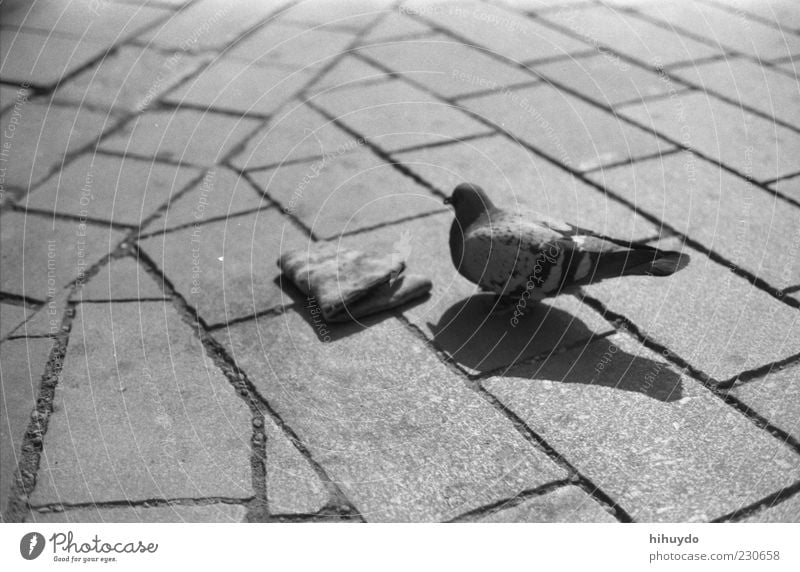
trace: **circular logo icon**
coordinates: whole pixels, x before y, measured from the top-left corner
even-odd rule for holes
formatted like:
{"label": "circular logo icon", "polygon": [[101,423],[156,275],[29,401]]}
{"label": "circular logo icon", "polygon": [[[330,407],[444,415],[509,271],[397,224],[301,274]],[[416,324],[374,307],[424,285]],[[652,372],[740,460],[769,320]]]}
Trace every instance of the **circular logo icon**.
{"label": "circular logo icon", "polygon": [[43,535],[37,532],[30,532],[23,536],[20,542],[20,552],[23,558],[27,560],[32,560],[37,558],[43,551],[45,547],[45,539]]}

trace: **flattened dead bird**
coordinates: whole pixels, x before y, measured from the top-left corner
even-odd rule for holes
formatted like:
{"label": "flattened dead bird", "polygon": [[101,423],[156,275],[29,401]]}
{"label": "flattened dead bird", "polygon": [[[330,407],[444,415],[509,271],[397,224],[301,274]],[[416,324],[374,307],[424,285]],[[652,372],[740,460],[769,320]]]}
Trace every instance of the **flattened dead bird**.
{"label": "flattened dead bird", "polygon": [[449,241],[452,261],[460,274],[486,291],[493,292],[511,301],[522,297],[533,301],[573,290],[580,286],[611,278],[630,275],[667,276],[685,267],[690,257],[679,252],[662,250],[615,239],[538,214],[514,213],[495,207],[484,191],[476,185],[464,183],[458,186],[444,202],[454,207],[456,217],[451,227]]}

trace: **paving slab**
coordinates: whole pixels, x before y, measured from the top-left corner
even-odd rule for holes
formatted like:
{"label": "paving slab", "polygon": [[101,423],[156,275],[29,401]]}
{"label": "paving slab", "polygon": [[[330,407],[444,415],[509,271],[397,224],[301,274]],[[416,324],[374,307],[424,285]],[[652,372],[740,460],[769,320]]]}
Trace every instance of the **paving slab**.
{"label": "paving slab", "polygon": [[795,3],[791,0],[764,0],[757,2],[750,0],[730,0],[727,3],[734,12],[741,12],[742,14],[753,15],[757,18],[767,20],[776,27],[780,28],[785,35],[791,30],[800,32],[800,14]]}
{"label": "paving slab", "polygon": [[776,64],[774,67],[781,69],[789,73],[791,77],[798,78],[798,68],[796,63],[800,58],[793,56],[791,60],[780,64]]}
{"label": "paving slab", "polygon": [[441,200],[363,146],[348,153],[339,154],[335,153],[317,161],[284,165],[271,170],[254,172],[252,176],[257,186],[269,196],[280,203],[282,209],[298,218],[318,237],[328,238],[440,209]]}
{"label": "paving slab", "polygon": [[800,474],[800,456],[692,380],[675,372],[657,355],[647,350],[623,333],[580,349],[550,357],[544,362],[521,366],[484,382],[484,386],[632,516],[633,520],[649,522],[694,522],[711,520],[755,501],[796,480]]}
{"label": "paving slab", "polygon": [[463,100],[461,105],[505,130],[518,139],[546,153],[563,164],[580,171],[665,152],[675,147],[657,138],[653,132],[630,125],[614,114],[594,106],[543,81],[535,86]]}
{"label": "paving slab", "polygon": [[5,110],[9,107],[13,107],[16,102],[20,100],[28,100],[31,95],[31,89],[19,86],[0,84],[0,112]]}
{"label": "paving slab", "polygon": [[0,339],[4,338],[15,329],[31,315],[36,311],[34,308],[29,308],[23,305],[4,303],[0,303]]}
{"label": "paving slab", "polygon": [[543,495],[533,497],[512,507],[502,509],[479,519],[479,522],[500,523],[566,522],[575,523],[606,523],[617,522],[612,514],[579,488],[575,486],[569,485]]}
{"label": "paving slab", "polygon": [[56,213],[81,218],[137,226],[200,175],[201,171],[192,167],[169,165],[147,160],[87,153],[73,161],[63,169],[52,176],[33,192],[28,194],[25,200],[25,207],[43,211],[51,215]]}
{"label": "paving slab", "polygon": [[109,46],[105,43],[91,40],[49,35],[48,33],[18,29],[3,28],[0,34],[0,50],[4,55],[0,69],[0,77],[3,81],[40,87],[48,87],[55,84],[64,77],[76,71],[105,54]]}
{"label": "paving slab", "polygon": [[0,118],[0,128],[2,132],[0,139],[0,167],[4,168],[3,189],[15,189],[20,196],[33,188],[64,162],[65,156],[87,145],[98,138],[102,132],[114,126],[117,120],[99,112],[92,111],[87,108],[73,108],[51,105],[46,102],[19,100],[6,110]]}
{"label": "paving slab", "polygon": [[531,66],[534,71],[549,80],[577,92],[586,97],[609,107],[621,104],[639,102],[644,99],[668,94],[671,89],[681,90],[680,86],[673,86],[663,81],[657,73],[621,60],[604,51],[587,57],[566,59],[553,62],[547,62]]}
{"label": "paving slab", "polygon": [[782,34],[772,26],[762,23],[711,4],[692,2],[688,0],[678,0],[670,2],[642,5],[639,10],[650,17],[662,21],[669,26],[684,30],[704,38],[710,43],[720,47],[726,51],[733,51],[746,54],[762,60],[775,60],[800,51],[800,36],[789,33]]}
{"label": "paving slab", "polygon": [[741,521],[744,522],[779,523],[796,523],[800,522],[800,495],[795,494],[794,496],[780,503],[765,509]]}
{"label": "paving slab", "polygon": [[[777,288],[785,288],[800,282],[800,264],[797,260],[800,249],[800,209],[707,161],[700,160],[687,153],[683,152],[589,174],[589,178],[632,203],[641,211],[656,217],[735,264]],[[786,244],[796,243],[794,251]]]}
{"label": "paving slab", "polygon": [[132,257],[113,259],[78,290],[74,300],[82,302],[95,301],[153,299],[165,299],[166,296],[158,282],[145,271],[143,267]]}
{"label": "paving slab", "polygon": [[795,364],[778,369],[774,369],[764,376],[747,382],[736,385],[728,392],[766,419],[773,425],[785,431],[796,439],[800,440],[800,366]]}
{"label": "paving slab", "polygon": [[315,98],[315,104],[321,107],[360,135],[369,139],[385,150],[396,150],[418,145],[447,141],[454,141],[467,136],[488,133],[490,129],[474,120],[455,107],[440,101],[434,97],[399,80],[394,80],[360,87],[357,99],[347,90],[336,91],[322,94]]}
{"label": "paving slab", "polygon": [[274,281],[280,273],[276,263],[282,253],[293,248],[307,247],[309,239],[275,208],[206,224],[197,227],[189,227],[167,234],[154,236],[141,241],[140,245],[189,304],[195,308],[208,324],[224,323],[235,318],[241,318],[281,305],[283,298],[279,284]]}
{"label": "paving slab", "polygon": [[0,521],[5,522],[6,511],[15,473],[20,459],[21,445],[30,420],[31,413],[35,408],[41,377],[44,371],[53,343],[50,339],[29,339],[27,340],[7,340],[0,345],[0,410],[2,421],[0,425]]}
{"label": "paving slab", "polygon": [[433,30],[423,23],[408,16],[399,11],[395,11],[383,18],[364,35],[361,40],[361,44],[367,46],[374,44],[409,36],[429,33]]}
{"label": "paving slab", "polygon": [[592,46],[545,26],[538,22],[521,14],[500,7],[478,2],[451,2],[433,3],[422,0],[403,3],[401,12],[459,35],[475,45],[485,48],[495,54],[517,63],[526,61],[552,58],[588,51]]}
{"label": "paving slab", "polygon": [[348,54],[342,58],[329,70],[323,73],[321,77],[316,78],[312,85],[308,86],[305,92],[305,96],[312,100],[319,94],[336,89],[358,89],[368,82],[379,82],[391,78],[390,74],[379,69],[358,58]]}
{"label": "paving slab", "polygon": [[269,204],[248,181],[238,174],[224,167],[216,167],[206,172],[201,180],[189,191],[170,203],[168,210],[159,218],[146,227],[146,233],[158,232],[178,227],[191,225],[196,227],[208,221],[233,216],[264,207]]}
{"label": "paving slab", "polygon": [[312,2],[307,1],[298,3],[282,12],[282,20],[305,24],[310,27],[316,27],[320,25],[352,29],[357,30],[369,25],[388,12],[396,2],[392,0],[316,0]]}
{"label": "paving slab", "polygon": [[0,218],[2,245],[2,267],[20,269],[14,272],[4,272],[0,281],[0,291],[21,295],[43,301],[78,277],[115,247],[124,238],[124,233],[103,226],[87,224],[77,221],[67,221],[51,217],[15,212],[4,212]]}
{"label": "paving slab", "polygon": [[650,65],[666,65],[697,60],[722,53],[722,49],[690,38],[673,29],[663,28],[629,13],[606,6],[597,6],[591,7],[582,6],[553,12],[541,15],[541,19],[570,31],[594,47],[609,48],[626,57],[635,59]]}
{"label": "paving slab", "polygon": [[342,31],[331,31],[323,29],[305,29],[276,22],[268,25],[258,30],[226,52],[225,57],[240,59],[251,65],[256,64],[272,66],[284,66],[294,69],[310,70],[330,64],[332,60],[344,53],[353,40],[353,35]]}
{"label": "paving slab", "polygon": [[119,50],[102,59],[98,64],[87,69],[58,88],[56,98],[60,101],[66,101],[79,105],[90,105],[122,113],[139,112],[153,105],[161,94],[196,72],[207,59],[179,51],[170,54],[136,46],[121,46]]}
{"label": "paving slab", "polygon": [[714,263],[702,254],[673,239],[659,244],[661,248],[681,250],[692,258],[687,268],[669,277],[630,277],[608,281],[587,287],[585,292],[599,300],[609,309],[628,318],[646,335],[713,379],[728,380],[742,372],[760,367],[800,353],[800,336],[796,336],[800,323],[797,310],[786,305],[732,273],[728,268]]}
{"label": "paving slab", "polygon": [[270,318],[262,318],[232,326],[220,338],[260,392],[294,430],[367,521],[437,521],[452,518],[464,512],[563,477],[565,473],[517,433],[510,421],[466,387],[464,381],[453,373],[396,319],[373,320],[367,327],[354,324],[331,327],[331,342],[323,342],[305,308]]}
{"label": "paving slab", "polygon": [[628,208],[611,199],[602,192],[582,182],[570,173],[537,156],[518,143],[503,136],[494,136],[450,145],[395,154],[394,158],[448,196],[459,183],[468,182],[480,185],[498,206],[507,209],[530,210],[624,240],[641,240],[658,234],[658,228]]}
{"label": "paving slab", "polygon": [[207,357],[198,339],[169,303],[147,302],[139,303],[85,304],[78,306],[46,436],[36,487],[31,497],[32,505],[219,496],[231,498],[248,498],[253,495],[250,472],[251,412],[213,362]]}
{"label": "paving slab", "polygon": [[65,288],[49,293],[51,294],[41,307],[29,317],[27,321],[17,327],[11,334],[13,337],[37,337],[54,336],[60,332],[72,292],[71,288]]}
{"label": "paving slab", "polygon": [[236,118],[207,111],[181,109],[173,111],[149,111],[126,124],[124,128],[101,142],[100,148],[109,151],[205,166],[210,166],[221,161],[253,133],[260,121],[247,118]]}
{"label": "paving slab", "polygon": [[758,181],[769,180],[800,171],[800,134],[747,111],[738,106],[698,92],[688,92],[672,98],[645,102],[640,105],[628,106],[619,110],[620,114],[725,164],[739,172]]}
{"label": "paving slab", "polygon": [[769,187],[779,191],[783,194],[796,200],[800,200],[800,175],[788,178],[770,184]]}
{"label": "paving slab", "polygon": [[453,97],[490,90],[501,91],[505,86],[526,82],[536,81],[536,77],[520,68],[498,61],[482,50],[467,46],[454,40],[443,34],[438,34],[427,37],[397,40],[359,49],[359,53],[364,55],[408,79],[423,85],[427,88],[445,97]]}
{"label": "paving slab", "polygon": [[235,166],[242,169],[253,169],[301,160],[339,154],[357,144],[356,139],[319,113],[307,105],[292,105],[277,115],[263,128],[250,138],[247,144],[230,162]]}
{"label": "paving slab", "polygon": [[280,108],[311,80],[312,76],[309,72],[302,70],[293,71],[283,68],[259,66],[251,63],[232,59],[221,59],[215,61],[196,76],[166,95],[164,100],[178,106],[189,104],[207,109],[213,109],[243,114],[271,114]]}
{"label": "paving slab", "polygon": [[139,506],[105,508],[97,506],[90,508],[71,509],[60,512],[45,512],[31,511],[24,522],[53,524],[62,523],[234,523],[243,522],[247,512],[246,506],[241,505],[216,503],[214,504],[151,506],[147,507]]}

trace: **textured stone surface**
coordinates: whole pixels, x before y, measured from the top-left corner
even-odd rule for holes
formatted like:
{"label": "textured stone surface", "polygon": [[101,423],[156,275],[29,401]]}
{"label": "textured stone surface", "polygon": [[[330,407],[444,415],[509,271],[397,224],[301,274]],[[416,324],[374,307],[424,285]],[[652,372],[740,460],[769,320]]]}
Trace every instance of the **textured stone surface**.
{"label": "textured stone surface", "polygon": [[800,168],[800,134],[769,120],[745,111],[739,107],[701,93],[693,92],[671,98],[645,102],[640,105],[623,107],[619,113],[661,133],[725,164],[759,181],[772,179],[797,172]]}
{"label": "textured stone surface", "polygon": [[319,25],[334,26],[341,28],[359,29],[375,21],[383,15],[387,13],[394,3],[392,0],[317,0],[313,2],[301,2],[285,10],[282,17],[285,20],[304,24],[315,27]]}
{"label": "textured stone surface", "polygon": [[20,457],[20,448],[30,420],[30,416],[35,407],[41,377],[44,372],[52,345],[52,341],[48,339],[31,339],[29,340],[9,340],[0,344],[0,408],[0,484],[0,521],[5,521],[5,515],[13,479]]}
{"label": "textured stone surface", "polygon": [[487,381],[483,385],[605,492],[615,499],[636,521],[706,521],[727,514],[797,480],[800,475],[800,457],[694,381],[676,373],[658,357],[622,334],[581,349],[554,356],[543,363],[521,366]]}
{"label": "textured stone surface", "polygon": [[191,505],[173,505],[144,507],[138,506],[106,508],[95,507],[91,508],[73,509],[61,512],[43,512],[33,511],[25,518],[26,522],[47,523],[159,523],[231,523],[242,522],[246,514],[246,509],[243,505],[225,504],[215,504]]}
{"label": "textured stone surface", "polygon": [[[642,211],[654,216],[777,288],[782,288],[800,283],[800,264],[797,260],[800,252],[800,209],[793,207],[742,178],[724,171],[714,164],[700,160],[685,152],[590,174],[590,178],[634,204]],[[780,247],[791,242],[798,244],[794,250]]]}
{"label": "textured stone surface", "polygon": [[25,202],[27,207],[44,211],[50,214],[56,213],[135,226],[155,212],[158,208],[200,175],[200,170],[193,168],[161,164],[152,161],[97,154],[85,154],[51,177],[36,190],[28,195]]}
{"label": "textured stone surface", "polygon": [[394,12],[385,17],[364,36],[361,41],[362,45],[367,45],[384,42],[413,35],[418,35],[431,32],[431,28],[401,12]]}
{"label": "textured stone surface", "polygon": [[62,326],[68,306],[69,299],[72,291],[71,288],[65,288],[60,290],[56,290],[34,314],[25,322],[19,326],[12,332],[12,336],[53,336],[57,334],[61,331]]}
{"label": "textured stone surface", "polygon": [[316,236],[326,238],[396,220],[398,216],[407,217],[441,209],[441,200],[362,146],[349,153],[330,155],[328,159],[282,166],[275,169],[253,173],[253,177],[259,188],[308,226]]}
{"label": "textured stone surface", "polygon": [[68,101],[77,105],[90,105],[122,112],[140,111],[154,105],[160,95],[196,71],[205,59],[179,51],[170,54],[136,46],[123,46],[116,52],[104,58],[97,64],[77,75],[74,79],[59,87],[55,97],[60,101]]}
{"label": "textured stone surface", "polygon": [[166,297],[159,283],[142,268],[134,258],[127,257],[119,259],[113,259],[107,264],[94,276],[78,290],[75,299],[81,301],[131,300],[142,299],[162,299]]}
{"label": "textured stone surface", "polygon": [[442,34],[427,37],[383,43],[376,46],[362,48],[359,52],[393,71],[446,97],[451,97],[493,89],[499,91],[508,85],[535,81],[537,77],[512,65],[507,65],[491,57],[483,50],[468,47]]}
{"label": "textured stone surface", "polygon": [[800,344],[798,312],[752,286],[748,282],[694,250],[681,245],[676,239],[662,243],[661,248],[681,250],[691,256],[691,262],[687,268],[667,278],[633,277],[609,281],[588,287],[587,293],[603,302],[607,308],[628,318],[645,334],[712,378],[725,381],[744,372],[800,353]]}
{"label": "textured stone surface", "polygon": [[0,339],[4,338],[31,315],[36,309],[28,308],[22,305],[12,304],[4,302],[0,304]]}
{"label": "textured stone surface", "polygon": [[18,101],[22,100],[26,100],[30,98],[31,93],[30,89],[22,87],[2,84],[0,84],[0,111],[4,111],[6,108],[11,107]]}
{"label": "textured stone surface", "polygon": [[306,247],[309,241],[293,224],[272,209],[203,225],[199,227],[189,227],[163,235],[157,235],[142,241],[141,246],[179,292],[209,324],[217,324],[236,318],[245,317],[282,304],[283,297],[276,279],[280,274],[276,262],[282,253],[292,248]]}
{"label": "textured stone surface", "polygon": [[219,162],[254,131],[259,122],[252,119],[232,117],[215,113],[183,109],[176,111],[153,111],[137,117],[132,121],[126,124],[124,129],[102,141],[100,147],[107,150],[123,153],[206,166]]}
{"label": "textured stone surface", "polygon": [[329,120],[306,105],[289,106],[284,112],[277,115],[251,138],[245,148],[232,159],[231,163],[237,167],[251,169],[339,153],[356,145],[356,140]]}
{"label": "textured stone surface", "polygon": [[775,182],[769,185],[770,187],[779,191],[783,194],[800,201],[800,176],[795,176]]}
{"label": "textured stone surface", "polygon": [[3,157],[2,166],[6,168],[3,187],[15,187],[21,195],[33,188],[51,172],[62,164],[67,154],[87,145],[100,136],[101,132],[113,126],[117,121],[102,114],[85,108],[77,109],[21,100],[7,109],[0,118],[0,151]]}
{"label": "textured stone surface", "polygon": [[197,338],[168,303],[147,302],[143,303],[83,304],[78,309],[48,428],[36,488],[31,498],[32,504],[73,503],[215,496],[246,498],[252,496],[250,473],[250,411],[206,354]]}
{"label": "textured stone surface", "polygon": [[543,495],[534,497],[514,506],[494,512],[480,519],[480,522],[506,523],[557,522],[579,522],[583,523],[602,522],[616,522],[615,518],[597,502],[579,488],[574,486],[566,486]]}
{"label": "textured stone surface", "polygon": [[56,291],[80,275],[116,246],[125,234],[107,227],[84,224],[78,221],[66,221],[50,217],[6,211],[0,218],[0,236],[2,240],[2,268],[18,269],[12,272],[3,272],[0,281],[0,289],[5,292],[22,295],[42,301],[54,295]]}
{"label": "textured stone surface", "polygon": [[350,89],[362,87],[363,82],[379,82],[390,78],[389,74],[351,55],[347,55],[340,60],[330,69],[314,80],[313,84],[308,86],[306,94],[308,98],[312,100],[321,93],[338,89]]}
{"label": "textured stone surface", "polygon": [[609,7],[602,6],[590,7],[582,6],[571,9],[550,12],[541,16],[542,19],[570,31],[583,39],[591,46],[602,46],[610,48],[626,56],[651,64],[669,65],[679,62],[691,61],[722,53],[721,49],[682,35],[677,31],[661,27],[647,21]]}
{"label": "textured stone surface", "polygon": [[303,70],[292,71],[281,68],[259,66],[236,59],[216,60],[199,74],[166,95],[163,99],[176,105],[190,104],[205,109],[215,109],[244,114],[270,114],[275,112],[297,93],[312,77],[309,73]]}
{"label": "textured stone surface", "polygon": [[762,377],[733,387],[729,392],[749,407],[767,419],[774,425],[800,440],[800,367],[797,364],[774,370]]}
{"label": "textured stone surface", "polygon": [[765,19],[780,27],[785,31],[793,30],[800,31],[800,12],[798,12],[796,4],[791,0],[761,0],[757,2],[750,0],[729,0],[728,3],[734,11],[739,11],[748,15],[752,14],[759,18]]}
{"label": "textured stone surface", "polygon": [[652,133],[628,124],[611,114],[543,82],[531,87],[464,100],[463,106],[499,126],[520,140],[529,144],[577,170],[586,170],[635,158],[661,153],[672,148],[670,144],[660,140]]}
{"label": "textured stone surface", "polygon": [[458,110],[399,80],[365,86],[359,89],[357,101],[347,90],[326,93],[316,97],[315,102],[359,134],[371,140],[383,149],[392,150],[428,143],[457,140],[462,137],[489,132],[489,128],[468,117]]}
{"label": "textured stone surface", "polygon": [[778,504],[763,510],[743,520],[742,522],[753,522],[790,523],[796,523],[800,522],[800,495],[796,494],[794,496]]}
{"label": "textured stone surface", "polygon": [[453,518],[459,514],[564,476],[563,472],[519,435],[505,417],[475,394],[394,318],[373,323],[367,328],[351,324],[331,328],[331,342],[323,342],[305,308],[268,319],[262,318],[231,327],[223,339],[262,395],[268,396],[273,407],[294,430],[368,521],[426,521]]}

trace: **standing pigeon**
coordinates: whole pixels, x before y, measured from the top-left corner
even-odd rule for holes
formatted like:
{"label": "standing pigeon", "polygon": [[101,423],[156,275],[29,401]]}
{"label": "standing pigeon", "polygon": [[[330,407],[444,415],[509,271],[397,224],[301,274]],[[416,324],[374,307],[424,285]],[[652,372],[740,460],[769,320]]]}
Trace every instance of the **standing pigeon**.
{"label": "standing pigeon", "polygon": [[508,298],[525,298],[535,301],[604,279],[629,275],[667,276],[683,268],[690,262],[688,255],[672,251],[666,251],[611,238],[542,215],[507,212],[494,206],[484,191],[476,185],[464,183],[458,186],[444,202],[454,207],[456,217],[451,227],[449,241],[452,261],[459,273],[483,289]]}

